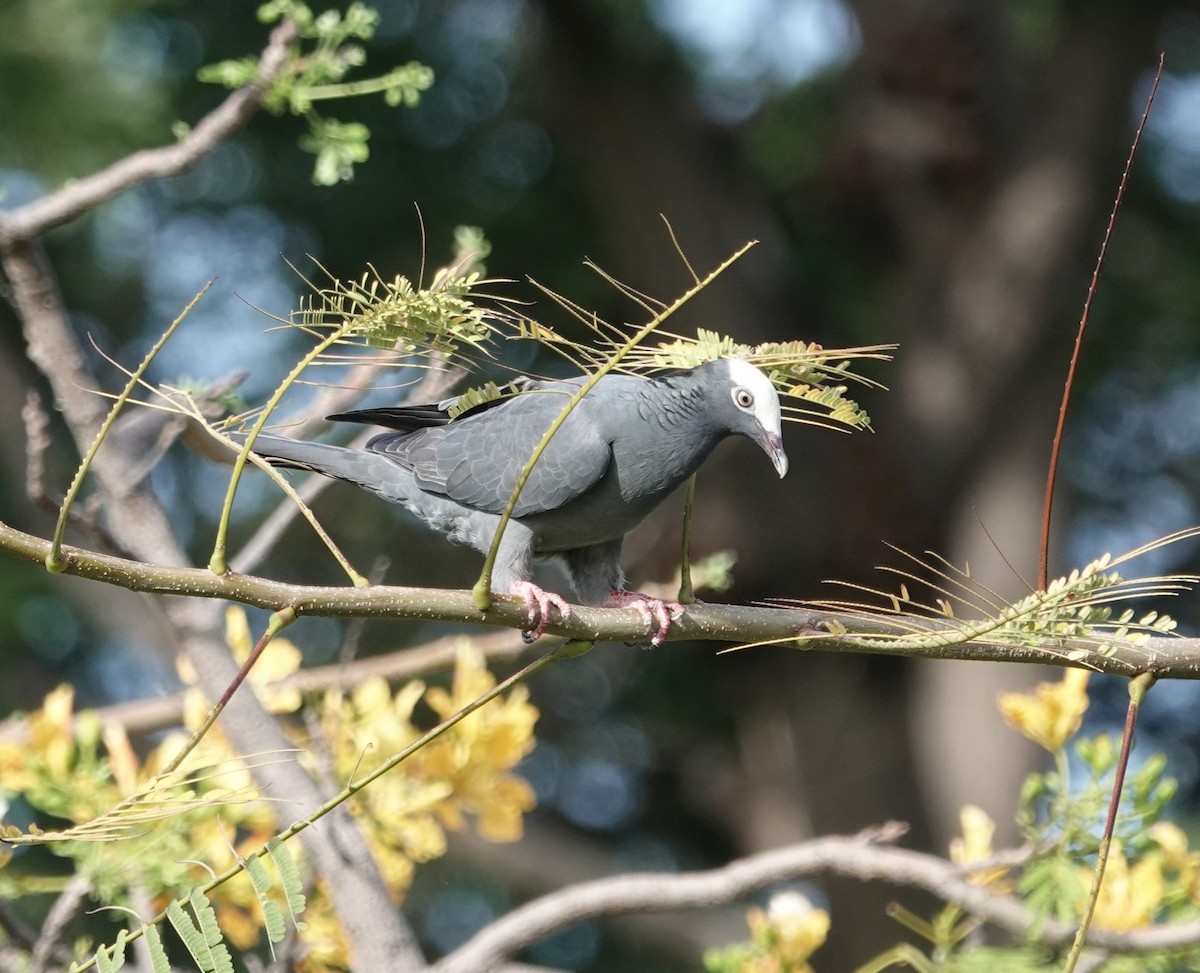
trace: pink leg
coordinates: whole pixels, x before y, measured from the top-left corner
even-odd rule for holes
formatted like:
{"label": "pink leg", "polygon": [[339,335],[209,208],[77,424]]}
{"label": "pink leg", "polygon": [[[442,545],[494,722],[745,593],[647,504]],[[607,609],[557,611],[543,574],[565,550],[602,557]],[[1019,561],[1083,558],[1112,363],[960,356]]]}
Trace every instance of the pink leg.
{"label": "pink leg", "polygon": [[522,632],[523,639],[528,643],[533,642],[543,634],[546,626],[550,619],[551,607],[558,609],[560,619],[565,620],[571,615],[570,605],[559,595],[546,591],[530,581],[515,581],[510,588],[510,593],[525,600],[528,612],[528,628]]}
{"label": "pink leg", "polygon": [[684,606],[678,602],[665,600],[638,592],[628,591],[615,591],[609,594],[605,604],[611,607],[626,607],[636,609],[641,615],[648,629],[654,632],[651,641],[651,646],[657,646],[662,644],[668,633],[672,620],[678,620],[684,613]]}

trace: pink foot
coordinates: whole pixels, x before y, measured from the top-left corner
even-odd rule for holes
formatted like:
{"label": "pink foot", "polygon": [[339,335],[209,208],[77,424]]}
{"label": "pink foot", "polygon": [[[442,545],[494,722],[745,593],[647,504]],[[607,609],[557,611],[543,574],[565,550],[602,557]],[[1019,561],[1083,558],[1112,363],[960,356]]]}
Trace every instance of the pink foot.
{"label": "pink foot", "polygon": [[683,605],[678,602],[665,600],[638,592],[628,591],[613,591],[607,598],[605,604],[611,607],[635,608],[641,615],[648,629],[654,632],[651,641],[651,646],[660,646],[667,636],[672,621],[681,618],[685,610]]}
{"label": "pink foot", "polygon": [[510,588],[510,593],[525,600],[528,612],[528,628],[522,631],[522,638],[527,643],[531,643],[542,635],[549,620],[552,607],[557,609],[561,620],[566,620],[571,614],[570,605],[559,595],[546,591],[530,581],[515,581]]}

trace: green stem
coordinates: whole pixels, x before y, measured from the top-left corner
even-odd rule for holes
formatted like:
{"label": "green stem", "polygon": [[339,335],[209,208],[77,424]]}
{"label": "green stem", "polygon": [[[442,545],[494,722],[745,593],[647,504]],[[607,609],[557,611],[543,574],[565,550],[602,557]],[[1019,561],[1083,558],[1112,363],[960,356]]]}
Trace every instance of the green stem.
{"label": "green stem", "polygon": [[149,366],[164,345],[198,302],[215,282],[211,279],[192,299],[154,344],[138,367],[131,373],[125,386],[114,402],[75,474],[62,503],[52,541],[51,549],[45,560],[46,569],[51,573],[61,573],[66,565],[62,553],[62,543],[71,508],[77,498],[87,472],[108,432]]}
{"label": "green stem", "polygon": [[314,102],[322,100],[338,99],[385,92],[398,86],[412,87],[418,90],[425,90],[420,85],[409,80],[407,76],[412,74],[411,65],[406,65],[380,76],[348,82],[309,86],[304,88],[302,94],[305,102]]}
{"label": "green stem", "polygon": [[481,612],[486,612],[491,607],[491,580],[503,535],[521,493],[534,467],[553,438],[574,409],[602,378],[615,368],[628,353],[653,332],[668,318],[749,250],[755,244],[751,240],[670,305],[656,315],[615,351],[596,372],[592,374],[572,396],[542,437],[523,467],[507,504],[502,514],[480,576],[472,591],[475,602]]}
{"label": "green stem", "polygon": [[1081,921],[1063,969],[1063,973],[1073,973],[1080,959],[1098,900],[1114,834],[1121,793],[1130,755],[1134,730],[1141,702],[1156,680],[1154,674],[1146,672],[1134,677],[1129,684],[1129,702],[1119,756],[1114,773],[1114,779],[1104,831],[1099,845],[1092,883]]}
{"label": "green stem", "polygon": [[[228,527],[234,499],[241,475],[253,446],[255,439],[286,392],[303,371],[317,358],[353,330],[358,323],[357,319],[351,318],[334,330],[299,360],[268,400],[247,436],[235,460],[221,514],[209,567],[214,574],[223,575],[228,571],[226,556]],[[356,587],[364,587],[369,584],[368,580],[357,572],[334,548],[339,561]]]}

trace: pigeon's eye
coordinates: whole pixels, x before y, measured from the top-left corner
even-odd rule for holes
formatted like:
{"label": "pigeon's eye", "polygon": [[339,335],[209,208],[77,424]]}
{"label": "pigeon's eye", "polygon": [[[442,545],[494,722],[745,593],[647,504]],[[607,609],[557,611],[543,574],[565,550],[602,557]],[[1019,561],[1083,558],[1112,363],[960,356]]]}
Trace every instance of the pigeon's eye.
{"label": "pigeon's eye", "polygon": [[739,408],[748,410],[752,408],[754,404],[754,397],[752,393],[746,389],[739,387],[733,391],[733,398],[736,404]]}

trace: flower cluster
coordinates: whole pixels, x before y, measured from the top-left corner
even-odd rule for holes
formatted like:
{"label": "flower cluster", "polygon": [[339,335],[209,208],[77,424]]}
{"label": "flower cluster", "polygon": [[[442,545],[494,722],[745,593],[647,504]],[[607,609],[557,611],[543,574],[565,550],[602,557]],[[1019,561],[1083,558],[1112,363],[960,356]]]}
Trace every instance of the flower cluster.
{"label": "flower cluster", "polygon": [[799,891],[787,890],[773,895],[766,910],[753,906],[746,915],[751,936],[748,941],[708,951],[703,959],[708,973],[814,973],[808,959],[825,942],[830,926],[830,917],[827,912],[816,907]]}
{"label": "flower cluster", "polygon": [[[516,841],[523,834],[522,815],[535,805],[531,785],[510,771],[533,748],[537,710],[528,702],[525,687],[517,687],[506,696],[478,709],[416,751],[393,772],[387,774],[360,793],[350,807],[362,821],[393,895],[400,897],[410,882],[415,864],[440,856],[445,850],[445,830],[464,830],[467,814],[475,817],[480,835],[491,841]],[[465,639],[459,651],[451,689],[414,682],[393,693],[381,678],[368,679],[348,693],[329,689],[322,703],[322,736],[333,749],[333,770],[344,783],[361,778],[422,736],[414,721],[413,710],[421,701],[445,721],[495,687],[495,679],[484,666],[481,654]]]}
{"label": "flower cluster", "polygon": [[[103,905],[127,903],[135,892],[148,895],[155,911],[263,848],[282,826],[274,806],[261,798],[252,781],[252,766],[293,758],[290,754],[235,755],[218,725],[209,729],[178,770],[163,773],[188,737],[175,731],[141,757],[117,723],[102,724],[93,712],[75,712],[73,690],[63,686],[47,696],[42,707],[25,720],[23,738],[0,742],[0,813],[27,806],[43,826],[68,822],[62,832],[0,825],[0,836],[44,839],[89,879],[93,901]],[[411,882],[415,865],[444,854],[447,830],[461,830],[472,817],[481,836],[491,841],[512,841],[522,836],[522,815],[534,806],[533,790],[512,768],[533,748],[537,712],[520,687],[479,707],[422,746],[350,800],[349,807],[363,825],[391,891],[398,901]],[[329,763],[321,769],[351,783],[422,738],[413,710],[420,705],[444,721],[473,705],[496,685],[479,652],[464,639],[449,689],[415,682],[394,690],[381,678],[370,679],[348,692],[333,689],[314,701],[319,739],[296,739],[306,754],[325,752]],[[265,896],[285,909],[281,887],[258,892],[244,870],[207,893],[227,942],[241,949],[253,948],[263,937]],[[320,885],[313,888],[299,928],[301,973],[326,973],[350,968],[349,946]],[[279,682],[298,668],[301,652],[284,639],[272,641],[247,682],[271,710],[285,714],[301,707],[301,696]],[[233,607],[226,615],[226,639],[238,661],[246,659],[253,645],[244,611]],[[15,897],[33,891],[30,877],[5,867],[10,857],[6,850],[0,858],[0,896]],[[209,705],[197,688],[187,692],[184,721],[189,728],[199,726]],[[39,875],[37,891],[56,891]],[[60,889],[68,876],[54,877]]]}

